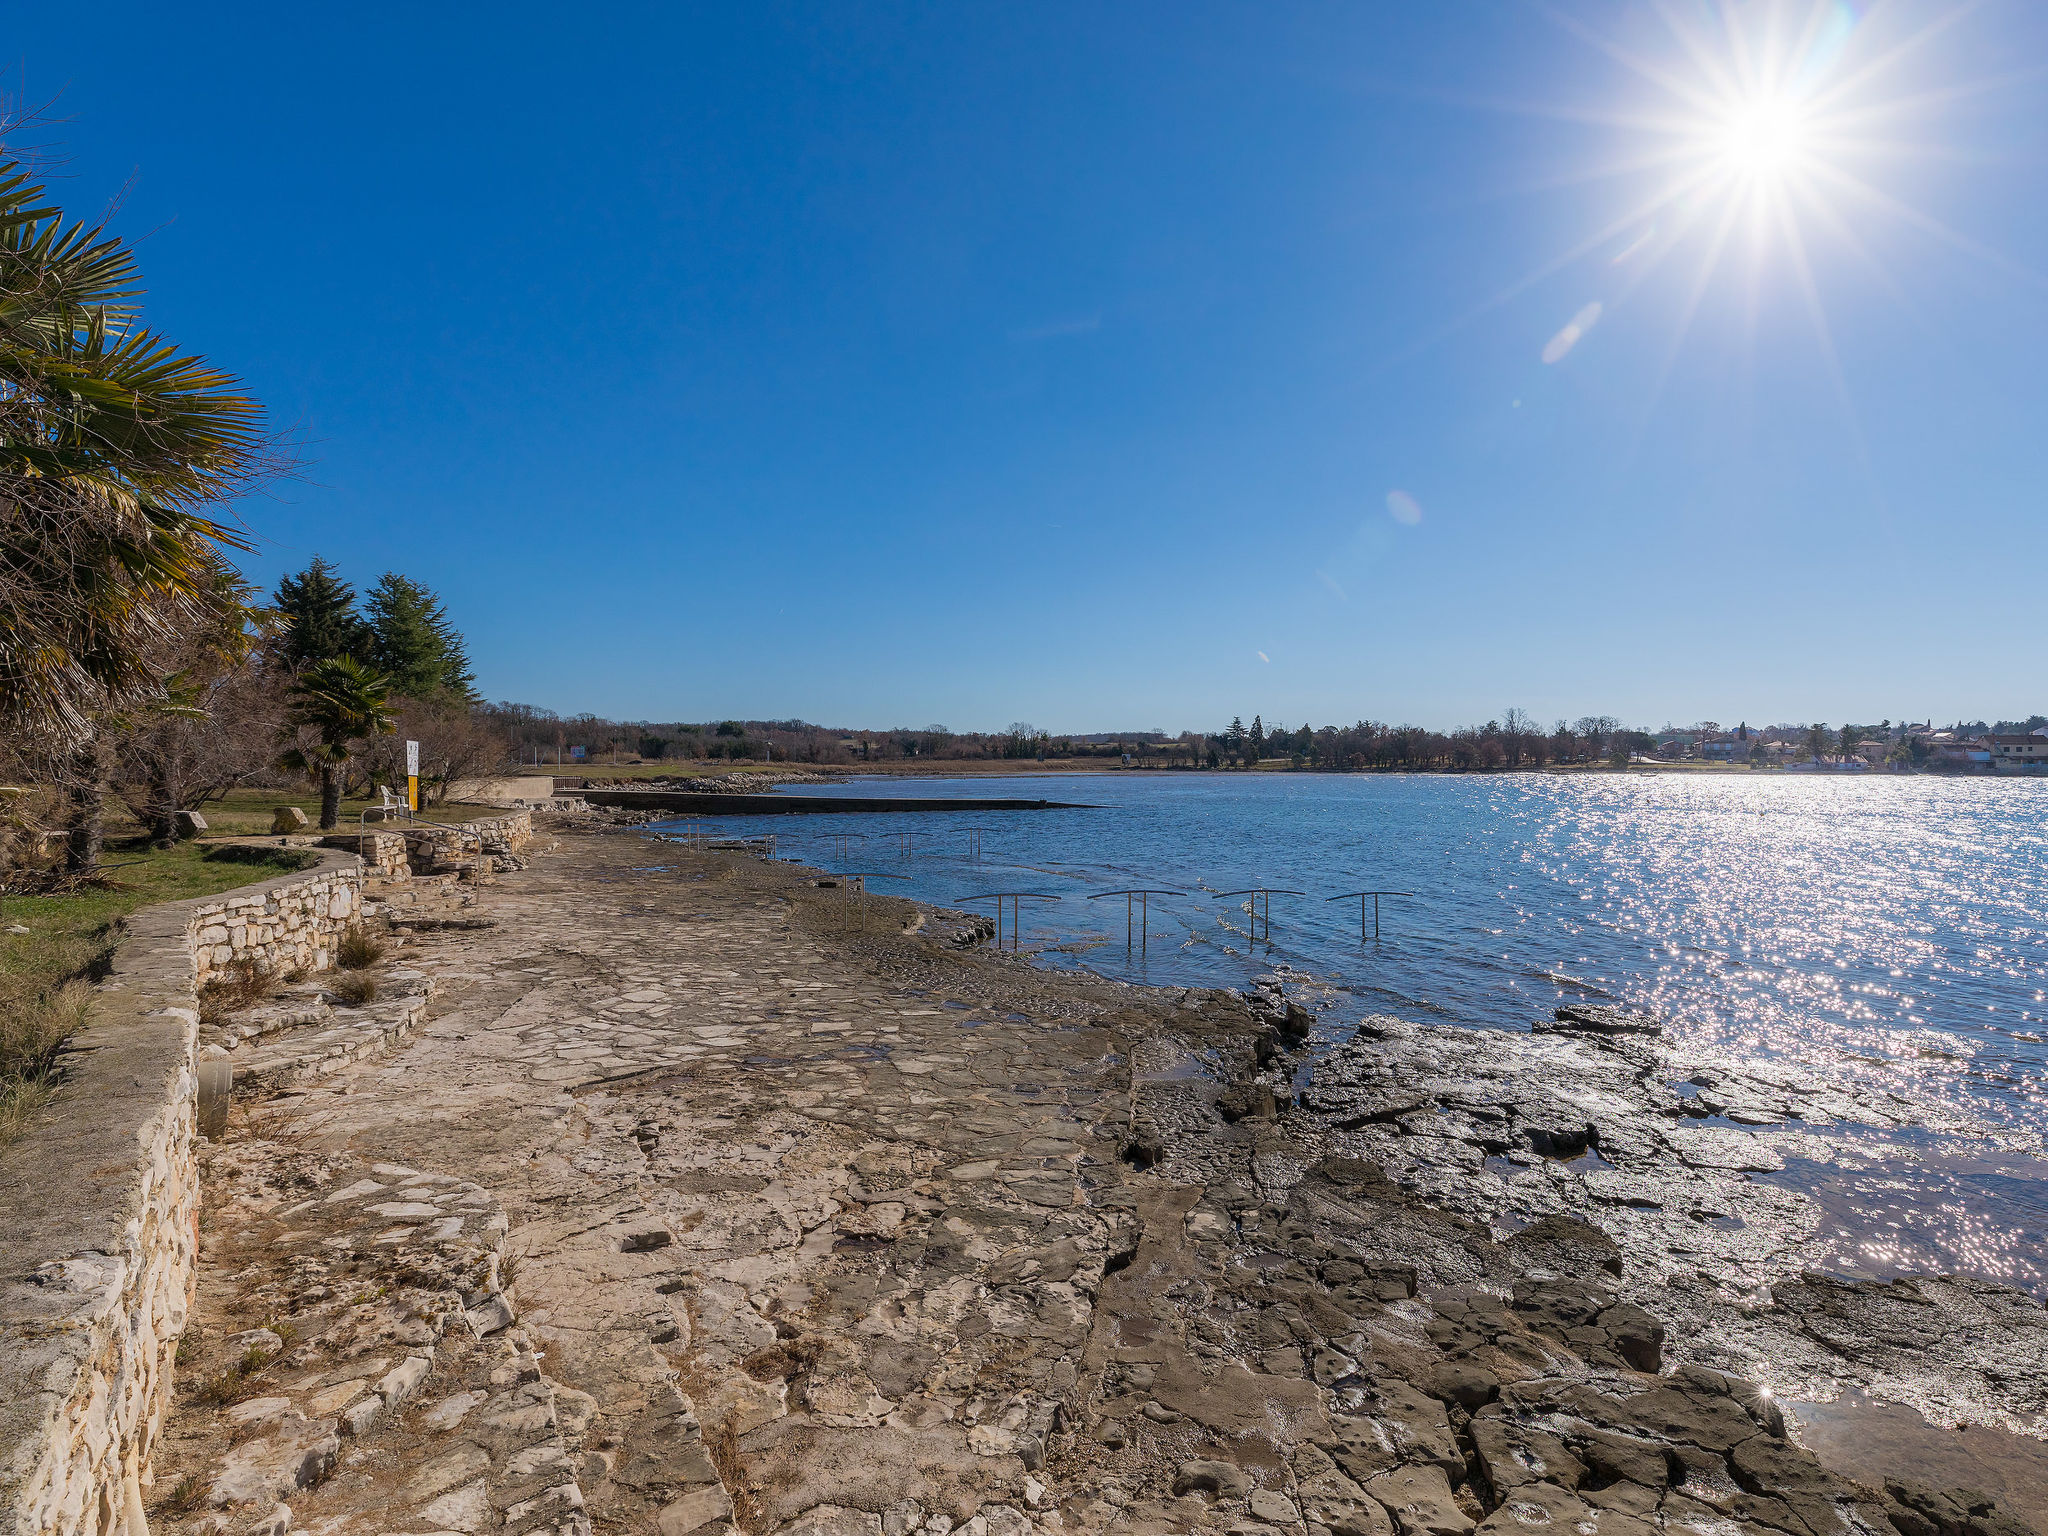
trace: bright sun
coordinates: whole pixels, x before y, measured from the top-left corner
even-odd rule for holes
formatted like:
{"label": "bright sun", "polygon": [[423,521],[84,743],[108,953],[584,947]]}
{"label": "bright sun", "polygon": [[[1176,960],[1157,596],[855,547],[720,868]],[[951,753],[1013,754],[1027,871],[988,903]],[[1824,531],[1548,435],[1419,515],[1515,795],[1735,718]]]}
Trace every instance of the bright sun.
{"label": "bright sun", "polygon": [[1999,82],[1923,78],[1948,55],[1933,47],[1972,7],[1942,0],[1650,0],[1622,17],[1626,40],[1605,35],[1562,9],[1551,18],[1635,78],[1611,107],[1576,103],[1556,115],[1615,129],[1613,158],[1574,179],[1613,182],[1623,194],[1592,231],[1515,279],[1480,308],[1481,313],[1591,256],[1599,276],[1538,354],[1547,366],[1575,355],[1591,330],[1661,271],[1678,270],[1660,292],[1677,303],[1666,371],[1724,275],[1745,268],[1739,288],[1728,288],[1756,326],[1769,282],[1786,282],[1801,295],[1843,396],[1847,395],[1822,298],[1834,268],[1845,256],[1897,293],[1875,238],[1887,226],[1902,227],[1978,258],[2005,261],[1885,189],[1886,174],[1903,157],[1935,153],[1924,128],[1944,106],[1990,90]]}
{"label": "bright sun", "polygon": [[1761,98],[1739,103],[1729,112],[1719,131],[1719,156],[1727,171],[1750,183],[1776,182],[1800,168],[1812,148],[1808,122],[1800,104],[1787,96]]}

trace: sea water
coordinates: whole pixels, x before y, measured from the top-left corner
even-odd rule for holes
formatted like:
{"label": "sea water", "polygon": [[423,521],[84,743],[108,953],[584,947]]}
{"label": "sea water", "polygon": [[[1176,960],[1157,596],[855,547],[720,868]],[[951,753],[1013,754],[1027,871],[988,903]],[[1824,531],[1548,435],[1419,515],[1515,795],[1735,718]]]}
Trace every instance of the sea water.
{"label": "sea water", "polygon": [[[1153,985],[1238,985],[1279,971],[1328,1003],[1326,1034],[1367,1012],[1476,1027],[1525,1029],[1563,1002],[1613,1003],[1657,1016],[1676,1055],[1774,1057],[1821,1076],[1850,1077],[1976,1129],[1970,1137],[1889,1132],[1874,1140],[1867,1167],[1793,1170],[1831,1213],[1831,1266],[1854,1272],[1953,1267],[2041,1289],[2048,1195],[2039,1158],[2048,1124],[2048,781],[2003,779],[1726,773],[1417,775],[1130,771],[972,779],[864,779],[782,793],[1083,800],[1091,809],[723,818],[701,824],[722,834],[777,834],[778,854],[831,870],[880,872],[872,889],[993,914],[989,892],[1026,890],[1059,899],[1020,902],[1022,945],[1044,961]],[[1125,897],[1089,898],[1130,887],[1152,887],[1144,941],[1128,940]],[[1377,940],[1369,901],[1331,898],[1372,888],[1413,894],[1381,898]],[[1252,921],[1247,887],[1275,888]]]}

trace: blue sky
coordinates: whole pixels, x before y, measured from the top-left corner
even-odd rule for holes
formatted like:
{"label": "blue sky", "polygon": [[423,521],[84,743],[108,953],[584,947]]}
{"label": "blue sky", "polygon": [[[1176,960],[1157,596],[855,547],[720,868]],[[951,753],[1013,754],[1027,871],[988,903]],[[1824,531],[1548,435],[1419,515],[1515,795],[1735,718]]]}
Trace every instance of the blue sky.
{"label": "blue sky", "polygon": [[[804,717],[833,723],[1182,729],[1230,719],[1480,721],[1507,708],[1648,722],[2020,715],[2048,706],[2038,614],[2048,569],[2042,362],[2048,331],[2048,8],[2017,1],[1827,5],[1801,43],[1799,171],[1667,195],[1722,123],[1698,95],[1730,45],[1699,0],[1646,4],[1067,4],[737,6],[413,7],[364,18],[277,7],[10,7],[11,85],[52,110],[61,199],[88,212],[126,188],[116,227],[141,241],[153,324],[242,374],[305,446],[305,477],[245,506],[264,583],[321,552],[363,585],[396,567],[444,593],[489,696],[634,718]],[[1807,22],[1810,6],[1735,6],[1743,37]]]}

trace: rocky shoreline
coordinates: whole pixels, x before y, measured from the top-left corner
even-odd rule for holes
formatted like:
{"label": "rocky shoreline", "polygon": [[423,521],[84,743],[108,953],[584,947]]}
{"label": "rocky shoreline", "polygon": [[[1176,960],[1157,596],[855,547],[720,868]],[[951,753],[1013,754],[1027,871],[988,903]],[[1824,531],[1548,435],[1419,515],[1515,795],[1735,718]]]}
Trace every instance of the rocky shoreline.
{"label": "rocky shoreline", "polygon": [[[486,891],[469,922],[416,935],[402,959],[435,979],[431,1018],[380,1056],[242,1098],[209,1155],[200,1298],[157,1483],[158,1529],[217,1532],[646,1531],[668,1536],[1013,1536],[1068,1530],[1355,1536],[1770,1531],[1792,1536],[2021,1536],[2022,1496],[1930,1486],[1906,1470],[1855,1484],[1798,1445],[1782,1399],[1852,1385],[1947,1416],[2042,1433],[2048,1323],[2031,1297],[1956,1281],[1862,1285],[1802,1276],[1756,1232],[1786,1230],[1785,1192],[1743,1177],[1760,1155],[1730,1115],[1795,1090],[1760,1078],[1697,1085],[1693,1109],[1672,1109],[1656,1037],[1620,1019],[1562,1019],[1562,1032],[1511,1038],[1376,1019],[1338,1049],[1313,1049],[1313,1016],[1284,998],[1141,990],[983,950],[986,922],[873,895],[865,933],[844,893],[784,864],[647,842],[579,831]],[[1804,1095],[1801,1114],[1857,1112]]]}

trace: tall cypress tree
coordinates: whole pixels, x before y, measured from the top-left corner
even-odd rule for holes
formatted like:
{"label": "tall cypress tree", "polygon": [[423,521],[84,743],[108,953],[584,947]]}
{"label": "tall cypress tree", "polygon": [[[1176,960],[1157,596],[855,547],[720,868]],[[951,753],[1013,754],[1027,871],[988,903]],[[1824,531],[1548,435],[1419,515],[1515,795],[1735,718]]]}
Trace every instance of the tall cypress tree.
{"label": "tall cypress tree", "polygon": [[439,598],[426,586],[395,573],[385,573],[366,599],[373,639],[371,658],[376,667],[390,677],[395,694],[417,699],[451,696],[470,699],[473,682],[461,637],[450,622]]}
{"label": "tall cypress tree", "polygon": [[356,595],[352,586],[338,578],[334,565],[316,555],[303,573],[282,578],[271,602],[283,620],[283,631],[278,647],[280,657],[294,672],[314,662],[346,657],[367,661],[371,647],[370,630],[356,610]]}

